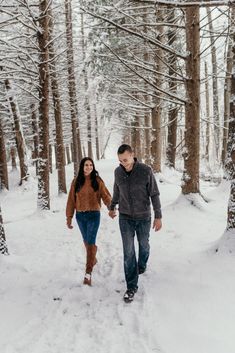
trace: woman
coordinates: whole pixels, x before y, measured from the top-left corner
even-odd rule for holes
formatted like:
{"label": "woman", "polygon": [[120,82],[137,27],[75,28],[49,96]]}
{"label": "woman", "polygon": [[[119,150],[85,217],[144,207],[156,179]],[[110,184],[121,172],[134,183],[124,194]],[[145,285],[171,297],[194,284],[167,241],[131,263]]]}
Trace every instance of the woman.
{"label": "woman", "polygon": [[68,197],[66,210],[67,226],[69,229],[73,229],[72,220],[74,214],[74,210],[76,210],[76,219],[83,238],[84,244],[86,248],[87,259],[86,262],[86,271],[83,284],[91,285],[91,275],[93,267],[97,263],[96,255],[97,249],[96,242],[96,238],[100,222],[100,218],[101,198],[107,207],[111,204],[111,196],[103,181],[99,176],[92,159],[88,157],[86,157],[81,160],[77,177],[72,182]]}

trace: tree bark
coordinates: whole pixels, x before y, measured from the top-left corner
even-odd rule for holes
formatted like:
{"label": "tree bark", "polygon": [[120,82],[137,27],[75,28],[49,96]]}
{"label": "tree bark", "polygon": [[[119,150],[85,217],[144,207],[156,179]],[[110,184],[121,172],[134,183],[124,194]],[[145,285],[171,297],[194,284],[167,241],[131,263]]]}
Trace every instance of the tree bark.
{"label": "tree bark", "polygon": [[135,155],[139,161],[142,161],[141,144],[141,136],[140,131],[141,133],[140,127],[140,123],[139,119],[140,119],[137,113],[136,112],[134,120],[132,124],[133,128],[132,129],[132,147],[135,153]]}
{"label": "tree bark", "polygon": [[39,150],[38,155],[39,159],[38,168],[38,208],[47,210],[50,209],[49,179],[49,69],[48,65],[49,57],[48,47],[49,35],[49,22],[48,9],[50,6],[50,0],[40,0],[39,5],[39,22],[40,28],[37,33],[38,43],[40,52],[39,53],[39,123]]}
{"label": "tree bark", "polygon": [[84,29],[83,12],[81,15],[81,44],[82,48],[83,68],[83,74],[85,90],[85,107],[87,122],[87,134],[88,142],[87,140],[88,146],[88,157],[93,158],[92,145],[92,131],[91,112],[89,98],[88,74],[87,72],[86,63],[86,56],[85,54],[86,50],[85,46]]}
{"label": "tree bark", "polygon": [[28,174],[27,155],[25,142],[22,129],[21,122],[20,112],[19,111],[18,106],[13,95],[13,93],[9,79],[5,79],[5,87],[8,95],[8,99],[14,123],[15,137],[20,167],[20,181],[19,185],[22,185],[23,181],[27,181],[29,175]]}
{"label": "tree bark", "polygon": [[38,147],[39,143],[38,128],[38,123],[37,119],[36,108],[35,104],[33,104],[31,105],[32,127],[33,137],[34,149],[32,153],[33,164],[35,164],[36,170],[36,175],[38,175]]}
{"label": "tree bark", "polygon": [[72,22],[72,15],[71,0],[65,0],[65,6],[66,28],[67,52],[67,57],[68,79],[68,84],[70,107],[71,121],[72,129],[73,151],[74,175],[77,175],[80,160],[82,159],[82,149],[81,145],[80,132],[78,118],[78,105],[76,91],[76,81],[75,74],[74,55],[73,43]]}
{"label": "tree bark", "polygon": [[186,15],[186,49],[189,54],[186,61],[186,88],[187,102],[185,108],[185,149],[183,154],[184,160],[184,166],[182,190],[182,194],[199,193],[199,146],[200,124],[200,108],[199,110],[200,102],[200,43],[199,22],[200,18],[199,13],[199,6],[187,8],[185,11]]}
{"label": "tree bark", "polygon": [[95,134],[96,150],[96,159],[99,160],[100,160],[100,149],[99,136],[99,132],[98,119],[96,107],[96,102],[94,105],[95,122]]}
{"label": "tree bark", "polygon": [[5,189],[9,190],[8,176],[7,161],[6,150],[5,146],[4,133],[1,118],[0,120],[0,190]]}
{"label": "tree bark", "polygon": [[227,230],[235,228],[235,146],[234,142],[235,132],[235,27],[234,22],[231,27],[232,49],[232,59],[231,82],[231,89],[230,110],[229,127],[228,136],[227,155],[226,166],[226,170],[229,176],[231,181],[230,196],[228,205],[227,222]]}
{"label": "tree bark", "polygon": [[[144,152],[143,150],[144,155],[144,159],[146,164],[151,165],[151,159],[152,161],[151,154],[151,127],[152,129],[151,122],[151,115],[149,112],[144,114],[144,123],[145,127],[144,132]],[[145,81],[144,85],[145,89],[144,100],[146,104],[150,104],[150,99],[148,95],[148,87]],[[148,49],[148,45],[149,44],[145,43],[145,48],[143,58],[144,58],[144,62],[149,62],[150,58],[149,57]],[[146,10],[143,15],[143,21],[144,23],[148,23],[148,10]],[[147,36],[148,32],[148,27],[144,25],[144,32]]]}
{"label": "tree bark", "polygon": [[52,153],[53,155],[52,150],[53,147],[51,143],[49,143],[49,171],[52,175],[53,171],[52,160]]}
{"label": "tree bark", "polygon": [[206,141],[205,156],[208,163],[209,161],[209,156],[210,138],[210,108],[209,93],[208,74],[207,64],[205,60],[205,86],[206,104]]}
{"label": "tree bark", "polygon": [[16,170],[17,169],[16,158],[16,151],[15,147],[12,146],[10,149],[11,160],[12,170]]}
{"label": "tree bark", "polygon": [[[226,73],[224,91],[224,113],[223,134],[222,151],[221,160],[223,165],[225,165],[226,156],[227,152],[228,134],[229,119],[230,113],[230,108],[231,86],[231,78],[233,63],[232,39],[230,38],[229,37],[227,53],[226,66]],[[234,21],[235,15],[235,8],[234,5],[231,9],[230,20],[230,26],[233,19]]]}
{"label": "tree bark", "polygon": [[152,120],[153,138],[151,144],[152,165],[152,168],[154,172],[160,172],[161,170],[161,120],[161,111],[160,107],[155,106],[152,110]]}
{"label": "tree bark", "polygon": [[55,58],[55,54],[53,42],[53,17],[51,9],[50,12],[50,22],[49,24],[50,28],[49,39],[50,43],[49,48],[49,53],[50,63],[49,68],[51,87],[53,100],[54,112],[55,123],[56,137],[56,162],[58,177],[58,192],[59,194],[63,193],[67,193],[66,185],[65,164],[65,156],[63,136],[62,114],[61,111],[61,102],[58,82],[56,68]]}
{"label": "tree bark", "polygon": [[66,145],[66,150],[67,164],[70,164],[71,163],[70,150],[70,146],[68,145]]}
{"label": "tree bark", "polygon": [[6,255],[8,255],[8,249],[7,247],[5,233],[3,223],[1,207],[0,205],[0,253]]}
{"label": "tree bark", "polygon": [[[154,172],[161,172],[161,157],[162,151],[161,128],[161,116],[162,112],[161,103],[161,93],[157,91],[158,98],[154,102],[155,106],[152,110],[152,133],[151,150],[151,154],[152,168]],[[160,72],[163,71],[163,64],[162,60],[163,54],[163,50],[159,48],[154,58],[155,62],[155,69]],[[158,40],[163,43],[163,26],[158,26]],[[156,10],[156,17],[157,21],[161,21],[163,17],[162,10]],[[155,85],[161,89],[162,83],[162,77],[156,77],[155,81]]]}
{"label": "tree bark", "polygon": [[209,27],[210,35],[211,49],[212,71],[212,80],[213,96],[212,94],[213,102],[213,107],[214,129],[214,133],[215,149],[217,158],[219,161],[220,141],[220,127],[219,106],[218,88],[217,75],[217,61],[216,48],[214,43],[213,32],[214,32],[212,18],[211,13],[211,9],[207,8],[206,7],[207,12]]}
{"label": "tree bark", "polygon": [[[168,132],[167,137],[166,160],[166,165],[175,168],[176,149],[177,139],[177,125],[178,109],[175,104],[171,103],[169,108],[168,117]],[[176,65],[176,56],[173,54],[169,54],[169,62],[170,66],[169,71],[169,75],[171,78],[169,82],[169,88],[172,93],[177,94],[177,83],[175,79],[175,71],[177,70]],[[168,35],[168,45],[173,47],[176,40],[175,31],[169,26]],[[170,10],[167,22],[172,23],[175,21],[175,9]]]}

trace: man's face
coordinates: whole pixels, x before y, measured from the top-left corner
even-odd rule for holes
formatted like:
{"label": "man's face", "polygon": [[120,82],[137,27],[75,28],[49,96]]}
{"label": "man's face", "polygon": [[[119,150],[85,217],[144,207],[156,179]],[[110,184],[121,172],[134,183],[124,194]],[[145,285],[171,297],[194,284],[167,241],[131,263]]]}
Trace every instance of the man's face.
{"label": "man's face", "polygon": [[129,151],[125,151],[124,153],[120,154],[118,154],[119,161],[122,166],[126,169],[128,170],[129,169],[133,166],[134,162],[134,153],[130,153]]}

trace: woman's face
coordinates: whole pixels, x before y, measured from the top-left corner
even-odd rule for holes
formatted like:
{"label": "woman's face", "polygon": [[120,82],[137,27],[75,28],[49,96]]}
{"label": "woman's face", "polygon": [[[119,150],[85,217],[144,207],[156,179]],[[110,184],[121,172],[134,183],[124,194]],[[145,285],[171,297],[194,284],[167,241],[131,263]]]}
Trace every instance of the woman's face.
{"label": "woman's face", "polygon": [[93,163],[91,161],[87,160],[84,165],[84,174],[85,176],[89,176],[93,170]]}

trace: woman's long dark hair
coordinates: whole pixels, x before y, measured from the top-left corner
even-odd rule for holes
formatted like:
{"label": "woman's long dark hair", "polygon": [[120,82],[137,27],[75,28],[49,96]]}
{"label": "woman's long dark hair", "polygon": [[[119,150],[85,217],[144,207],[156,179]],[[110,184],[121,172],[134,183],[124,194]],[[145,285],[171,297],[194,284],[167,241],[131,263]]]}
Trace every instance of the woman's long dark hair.
{"label": "woman's long dark hair", "polygon": [[92,188],[93,186],[94,191],[96,191],[99,189],[99,185],[97,180],[97,176],[99,176],[98,172],[96,171],[94,163],[92,159],[88,157],[86,157],[81,160],[78,173],[75,184],[75,193],[79,192],[85,182],[84,167],[86,161],[90,161],[93,165],[93,169],[90,175],[91,183]]}

